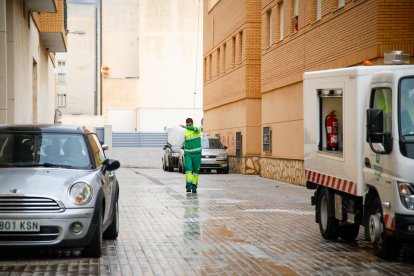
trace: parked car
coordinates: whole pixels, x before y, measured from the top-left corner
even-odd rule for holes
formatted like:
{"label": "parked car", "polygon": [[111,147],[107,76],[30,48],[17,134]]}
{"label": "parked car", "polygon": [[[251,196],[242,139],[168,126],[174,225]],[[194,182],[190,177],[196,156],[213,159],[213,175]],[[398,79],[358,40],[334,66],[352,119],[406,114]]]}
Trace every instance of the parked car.
{"label": "parked car", "polygon": [[164,154],[162,158],[163,168],[164,172],[165,171],[173,172],[175,168],[178,168],[179,160],[179,158],[181,147],[177,146],[172,146],[168,144],[164,146]]}
{"label": "parked car", "polygon": [[[215,137],[201,137],[202,149],[202,157],[200,171],[215,171],[219,173],[229,174],[229,162],[227,150],[227,147],[222,145],[221,141]],[[185,173],[184,149],[182,148],[180,152],[179,163],[178,168],[180,173]]]}
{"label": "parked car", "polygon": [[108,146],[101,146],[95,133],[85,128],[69,126],[45,125],[1,125],[0,131],[0,247],[33,247],[70,248],[81,250],[85,256],[94,257],[100,257],[103,238],[116,239],[119,231],[119,212],[118,207],[119,185],[114,171],[120,167],[120,163],[116,160],[106,158],[104,151]]}

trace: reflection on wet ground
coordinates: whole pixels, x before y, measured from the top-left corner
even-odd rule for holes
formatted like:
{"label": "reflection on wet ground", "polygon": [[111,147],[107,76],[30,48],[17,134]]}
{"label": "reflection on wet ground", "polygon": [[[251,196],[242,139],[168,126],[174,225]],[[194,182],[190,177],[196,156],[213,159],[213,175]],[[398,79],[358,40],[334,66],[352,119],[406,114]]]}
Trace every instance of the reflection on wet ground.
{"label": "reflection on wet ground", "polygon": [[201,174],[199,194],[186,193],[184,187],[184,175],[176,173],[169,173],[155,169],[120,169],[117,173],[121,183],[120,208],[120,235],[116,241],[105,241],[105,254],[99,260],[80,257],[72,252],[19,251],[6,255],[2,254],[0,261],[0,275],[165,275],[316,275],[410,275],[414,268],[414,251],[408,247],[404,248],[399,261],[395,262],[386,262],[374,256],[372,246],[362,238],[362,229],[357,242],[347,243],[340,240],[333,242],[325,241],[320,236],[318,226],[314,221],[314,210],[310,204],[310,196],[312,192],[304,188],[269,180],[254,176]]}

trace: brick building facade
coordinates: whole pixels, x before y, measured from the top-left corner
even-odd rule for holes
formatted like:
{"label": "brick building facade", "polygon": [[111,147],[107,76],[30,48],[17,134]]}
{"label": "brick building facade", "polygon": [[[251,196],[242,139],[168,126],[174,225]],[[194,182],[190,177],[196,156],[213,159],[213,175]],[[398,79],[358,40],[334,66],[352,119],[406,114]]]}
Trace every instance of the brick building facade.
{"label": "brick building facade", "polygon": [[[376,64],[383,64],[383,52],[391,50],[402,50],[414,55],[414,1],[408,0],[264,0],[260,1],[212,0],[205,0],[204,25],[204,86],[205,134],[210,135],[219,135],[232,156],[232,170],[244,173],[254,173],[269,178],[297,184],[304,184],[303,173],[303,112],[302,81],[304,72],[318,70],[361,65],[363,61],[369,60]],[[241,132],[243,145],[240,157],[236,157],[236,132]]]}

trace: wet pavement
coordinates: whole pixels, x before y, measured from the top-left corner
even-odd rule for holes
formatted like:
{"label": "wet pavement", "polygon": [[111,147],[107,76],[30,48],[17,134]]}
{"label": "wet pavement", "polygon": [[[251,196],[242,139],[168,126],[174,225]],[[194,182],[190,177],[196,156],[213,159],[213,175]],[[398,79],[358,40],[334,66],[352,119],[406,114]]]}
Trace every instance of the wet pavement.
{"label": "wet pavement", "polygon": [[209,174],[201,174],[199,194],[185,194],[183,174],[165,172],[160,169],[144,169],[122,168],[117,173],[120,183],[120,234],[117,240],[105,242],[104,255],[98,259],[75,256],[70,252],[1,252],[0,263],[0,275],[410,275],[414,275],[414,250],[404,248],[400,259],[395,262],[384,261],[374,256],[372,245],[362,239],[362,229],[357,241],[353,243],[324,241],[320,236],[318,226],[314,221],[314,210],[310,204],[311,191],[304,188],[254,176]]}

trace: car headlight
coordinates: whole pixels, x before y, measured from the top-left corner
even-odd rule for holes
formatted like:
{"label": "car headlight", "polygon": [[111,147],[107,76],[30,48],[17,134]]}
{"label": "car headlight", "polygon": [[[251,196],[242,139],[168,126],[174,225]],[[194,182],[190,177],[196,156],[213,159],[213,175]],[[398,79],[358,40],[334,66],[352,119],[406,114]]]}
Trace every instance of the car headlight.
{"label": "car headlight", "polygon": [[222,152],[224,153],[219,154],[216,159],[221,160],[226,160],[228,158],[228,154],[226,152]]}
{"label": "car headlight", "polygon": [[83,182],[77,182],[70,187],[69,192],[69,196],[72,202],[78,205],[84,205],[88,203],[92,197],[92,189],[87,183]]}
{"label": "car headlight", "polygon": [[398,182],[398,189],[400,197],[400,199],[402,203],[407,209],[414,210],[414,190],[413,183],[402,182]]}

